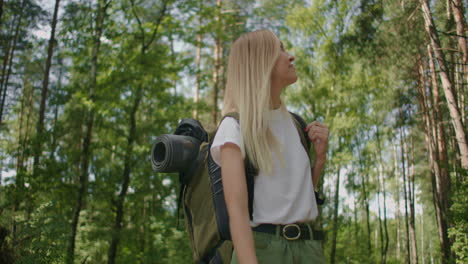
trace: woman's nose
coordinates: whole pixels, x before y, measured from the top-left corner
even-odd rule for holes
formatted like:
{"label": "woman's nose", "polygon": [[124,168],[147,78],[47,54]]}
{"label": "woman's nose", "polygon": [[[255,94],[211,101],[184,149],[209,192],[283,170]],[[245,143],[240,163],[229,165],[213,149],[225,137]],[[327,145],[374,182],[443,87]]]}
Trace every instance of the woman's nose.
{"label": "woman's nose", "polygon": [[289,61],[291,62],[295,60],[295,57],[293,55],[289,55]]}

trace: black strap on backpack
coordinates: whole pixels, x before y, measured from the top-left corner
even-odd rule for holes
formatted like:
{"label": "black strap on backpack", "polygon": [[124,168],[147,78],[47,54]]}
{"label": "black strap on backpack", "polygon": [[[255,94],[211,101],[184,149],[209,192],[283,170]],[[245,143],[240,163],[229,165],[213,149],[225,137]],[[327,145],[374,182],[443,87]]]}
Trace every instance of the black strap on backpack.
{"label": "black strap on backpack", "polygon": [[[299,133],[301,139],[301,143],[302,143],[308,155],[310,161],[310,154],[309,152],[311,147],[311,143],[308,139],[308,133],[305,129],[307,125],[305,121],[298,115],[292,112],[290,112],[293,117],[294,117],[294,121],[296,126],[302,133]],[[314,192],[317,204],[319,205],[323,205],[325,201],[325,199],[320,197],[318,192]]]}
{"label": "black strap on backpack", "polygon": [[[247,194],[248,192],[248,204],[250,220],[253,220],[253,211],[254,189],[254,177],[258,174],[258,170],[253,164],[248,157],[247,155],[244,163],[246,172]],[[236,112],[230,112],[224,116],[220,123],[227,117],[231,117],[234,118],[238,123],[239,121],[239,114]]]}

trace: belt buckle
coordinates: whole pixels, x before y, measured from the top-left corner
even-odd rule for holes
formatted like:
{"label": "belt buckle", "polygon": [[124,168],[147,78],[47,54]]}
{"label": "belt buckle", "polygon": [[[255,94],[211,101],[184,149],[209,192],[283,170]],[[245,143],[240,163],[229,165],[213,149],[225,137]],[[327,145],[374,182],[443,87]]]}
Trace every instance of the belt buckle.
{"label": "belt buckle", "polygon": [[[288,240],[290,240],[290,241],[299,239],[301,235],[301,230],[299,226],[300,225],[294,224],[288,224],[283,227],[283,237]],[[288,237],[286,234],[286,229],[291,228],[289,227],[293,227],[296,228],[298,232],[297,236],[292,237]]]}

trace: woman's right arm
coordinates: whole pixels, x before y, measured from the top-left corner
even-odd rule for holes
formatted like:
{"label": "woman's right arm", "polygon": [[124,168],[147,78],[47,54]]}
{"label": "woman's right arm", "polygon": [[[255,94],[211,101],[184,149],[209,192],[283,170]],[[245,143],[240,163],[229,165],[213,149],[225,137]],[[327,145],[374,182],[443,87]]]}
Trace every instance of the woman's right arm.
{"label": "woman's right arm", "polygon": [[230,221],[230,230],[235,252],[240,264],[257,264],[253,235],[250,224],[250,220],[248,208],[248,197],[244,163],[240,148],[236,145],[232,143],[225,143],[221,148],[221,170],[224,193]]}

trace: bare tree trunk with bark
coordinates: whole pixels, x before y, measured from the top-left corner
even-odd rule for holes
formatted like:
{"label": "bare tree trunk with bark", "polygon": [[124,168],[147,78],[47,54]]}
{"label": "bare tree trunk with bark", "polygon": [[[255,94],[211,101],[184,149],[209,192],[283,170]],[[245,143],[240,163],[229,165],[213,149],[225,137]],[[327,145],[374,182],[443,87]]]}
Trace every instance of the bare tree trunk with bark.
{"label": "bare tree trunk with bark", "polygon": [[[460,112],[457,106],[457,101],[454,94],[452,82],[449,77],[448,69],[446,63],[444,54],[442,51],[437,31],[434,25],[431,12],[427,0],[420,0],[422,7],[422,11],[425,23],[425,28],[430,38],[432,46],[436,56],[440,70],[439,72],[448,106],[452,124],[453,125],[461,157],[462,167],[466,170],[468,170],[468,147],[465,130],[462,123]],[[450,256],[444,256],[448,258]]]}
{"label": "bare tree trunk with bark", "polygon": [[456,28],[458,43],[458,48],[462,56],[461,63],[463,70],[465,81],[462,80],[462,82],[468,83],[468,49],[466,39],[466,21],[464,15],[464,11],[463,2],[460,0],[450,0],[451,5],[456,23]]}
{"label": "bare tree trunk with bark", "polygon": [[[432,111],[429,107],[430,97],[426,94],[432,90],[430,89],[426,89],[427,85],[425,77],[425,71],[421,60],[419,60],[418,74],[419,80],[417,87],[418,87],[418,101],[421,108],[423,120],[423,125],[425,133],[426,144],[429,154],[429,161],[432,169],[431,173],[432,189],[434,205],[437,217],[439,236],[442,251],[444,256],[447,252],[450,256],[450,246],[447,233],[447,220],[443,202],[446,198],[448,194],[448,190],[442,191],[445,187],[449,186],[448,180],[444,180],[442,175],[443,171],[440,165],[439,160],[440,160],[439,155],[440,150],[438,146],[438,135],[435,123],[436,123],[434,116],[437,113]],[[435,91],[434,101],[438,96],[438,92]],[[445,256],[442,261],[448,261],[448,259],[444,260]],[[435,105],[436,109],[439,106]]]}

